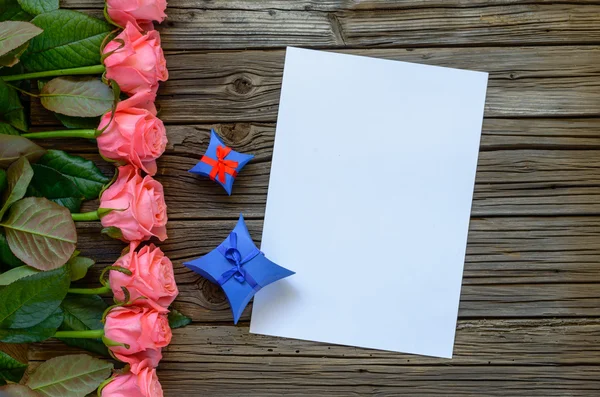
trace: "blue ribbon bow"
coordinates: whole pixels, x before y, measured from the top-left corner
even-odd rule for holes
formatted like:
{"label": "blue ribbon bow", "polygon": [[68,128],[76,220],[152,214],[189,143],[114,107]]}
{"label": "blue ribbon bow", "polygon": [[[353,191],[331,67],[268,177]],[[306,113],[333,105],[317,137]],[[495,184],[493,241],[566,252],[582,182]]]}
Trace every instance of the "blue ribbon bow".
{"label": "blue ribbon bow", "polygon": [[232,264],[232,268],[223,273],[217,283],[221,286],[233,277],[240,283],[247,282],[253,289],[257,291],[261,288],[258,284],[242,266],[260,254],[260,250],[254,246],[250,253],[243,258],[237,247],[237,232],[231,232],[229,236],[229,247],[225,242],[218,246],[217,250]]}

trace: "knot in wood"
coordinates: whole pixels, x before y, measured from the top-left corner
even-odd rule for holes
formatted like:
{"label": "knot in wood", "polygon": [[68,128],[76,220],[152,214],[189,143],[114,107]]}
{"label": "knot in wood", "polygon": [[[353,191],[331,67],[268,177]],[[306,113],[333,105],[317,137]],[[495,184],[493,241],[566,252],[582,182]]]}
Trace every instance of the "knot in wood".
{"label": "knot in wood", "polygon": [[220,286],[217,285],[201,277],[197,284],[198,290],[198,297],[200,301],[201,305],[211,310],[220,310],[228,306],[227,300],[225,295]]}
{"label": "knot in wood", "polygon": [[219,131],[220,135],[224,137],[229,142],[233,144],[238,144],[248,137],[251,132],[251,124],[247,123],[237,123],[235,124],[224,124],[220,126]]}
{"label": "knot in wood", "polygon": [[233,82],[233,87],[235,92],[241,94],[246,94],[251,91],[252,87],[252,82],[247,79],[242,77],[237,79]]}

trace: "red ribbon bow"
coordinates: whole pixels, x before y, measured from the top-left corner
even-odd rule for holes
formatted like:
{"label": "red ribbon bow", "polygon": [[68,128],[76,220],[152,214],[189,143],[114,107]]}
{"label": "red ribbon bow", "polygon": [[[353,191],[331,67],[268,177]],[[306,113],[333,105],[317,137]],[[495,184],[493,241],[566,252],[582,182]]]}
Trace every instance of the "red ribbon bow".
{"label": "red ribbon bow", "polygon": [[225,183],[226,179],[226,173],[234,177],[237,176],[236,168],[238,167],[238,162],[231,160],[225,160],[225,157],[230,153],[232,149],[226,146],[218,145],[216,151],[217,160],[206,156],[201,157],[201,161],[213,167],[209,175],[209,176],[213,181],[218,175],[218,179],[221,183]]}

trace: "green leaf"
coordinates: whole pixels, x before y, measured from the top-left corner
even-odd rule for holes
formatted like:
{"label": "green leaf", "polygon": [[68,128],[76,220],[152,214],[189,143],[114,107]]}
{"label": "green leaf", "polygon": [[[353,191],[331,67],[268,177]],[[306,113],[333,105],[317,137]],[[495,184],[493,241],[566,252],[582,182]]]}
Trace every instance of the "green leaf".
{"label": "green leaf", "polygon": [[18,361],[6,353],[1,351],[0,352],[0,385],[4,385],[8,382],[18,383],[21,379],[28,365]]}
{"label": "green leaf", "polygon": [[[71,281],[76,281],[84,278],[87,273],[90,267],[94,265],[95,261],[90,258],[77,256],[70,259],[67,263],[69,267],[71,276]],[[0,279],[2,277],[0,274]]]}
{"label": "green leaf", "polygon": [[26,385],[48,397],[80,397],[92,392],[106,379],[110,376],[114,364],[83,354],[55,357],[41,364],[33,374],[29,378]]}
{"label": "green leaf", "polygon": [[110,87],[104,84],[99,78],[89,77],[57,77],[45,84],[40,94],[42,105],[52,111],[70,116],[81,117],[92,117],[102,115],[111,109],[113,101],[113,93]]}
{"label": "green leaf", "polygon": [[17,21],[5,21],[0,23],[0,55],[3,55],[21,46],[34,37],[42,33],[42,29],[29,22]]}
{"label": "green leaf", "polygon": [[1,122],[0,123],[0,134],[11,135],[19,135],[19,134],[18,130],[17,130],[9,124]]}
{"label": "green leaf", "polygon": [[121,239],[123,238],[123,234],[121,230],[119,228],[112,226],[104,228],[101,231],[102,234],[105,234],[112,238],[117,239]]}
{"label": "green leaf", "polygon": [[39,324],[55,312],[65,297],[70,284],[69,271],[64,266],[56,270],[38,273],[18,280],[0,290],[0,330],[29,328]]}
{"label": "green leaf", "polygon": [[44,197],[64,207],[68,208],[70,212],[79,212],[84,196],[73,182],[73,181],[54,169],[40,164],[32,164],[34,175],[27,190],[27,196]]}
{"label": "green leaf", "polygon": [[59,8],[59,0],[18,0],[19,4],[21,5],[22,9],[31,14],[36,15],[56,10]]}
{"label": "green leaf", "polygon": [[34,274],[39,273],[39,271],[31,267],[24,265],[25,266],[20,266],[12,269],[1,274],[0,275],[0,286],[6,286],[17,280]]}
{"label": "green leaf", "polygon": [[18,21],[30,21],[32,18],[32,16],[28,14],[22,9],[17,0],[0,0],[0,21],[5,21],[9,20]]}
{"label": "green leaf", "polygon": [[100,120],[100,116],[94,117],[77,117],[69,116],[58,113],[54,113],[55,117],[66,127],[70,129],[95,129],[99,126]]}
{"label": "green leaf", "polygon": [[5,170],[0,169],[0,193],[4,192],[8,185],[7,182],[7,175]]}
{"label": "green leaf", "polygon": [[0,23],[0,66],[8,67],[12,67],[18,63],[21,56],[26,50],[29,44],[29,40],[42,32],[42,30],[36,26],[28,22],[18,21],[5,21]]}
{"label": "green leaf", "polygon": [[[70,129],[95,129],[99,126],[100,122],[101,116],[91,117],[79,117],[69,116],[62,114],[53,112],[54,116],[66,127]],[[41,91],[43,87],[49,80],[37,79],[38,90]]]}
{"label": "green leaf", "polygon": [[74,251],[77,240],[77,236],[74,223],[69,210],[44,198],[29,197],[19,201],[11,206],[7,218],[2,225],[5,229],[7,240],[12,251],[17,257],[30,266],[42,270],[50,270],[58,268],[67,262]]}
{"label": "green leaf", "polygon": [[32,40],[28,49],[21,60],[28,71],[40,71],[70,68],[101,64],[101,43],[113,28],[108,23],[79,12],[64,9],[60,9],[36,16],[31,22],[43,30],[43,33]]}
{"label": "green leaf", "polygon": [[21,157],[9,167],[7,171],[8,190],[3,195],[3,205],[0,209],[0,221],[5,213],[12,204],[24,197],[28,187],[33,177],[33,170],[26,157]]}
{"label": "green leaf", "polygon": [[25,156],[30,162],[34,162],[45,154],[45,150],[28,139],[18,135],[12,135],[0,134],[0,168],[6,168],[22,156]]}
{"label": "green leaf", "polygon": [[4,386],[0,387],[0,396],[5,397],[41,397],[40,394],[32,390],[28,387],[24,385],[16,384],[11,384]]}
{"label": "green leaf", "polygon": [[59,150],[48,150],[46,154],[39,160],[39,164],[43,164],[56,170],[71,180],[79,189],[84,196],[86,200],[94,199],[98,197],[102,189],[111,180],[103,174],[93,162],[78,156],[74,156]]}
{"label": "green leaf", "polygon": [[[61,305],[64,315],[64,320],[59,330],[70,330],[77,331],[102,329],[104,325],[102,321],[103,314],[108,306],[101,297],[94,295],[67,295]],[[110,356],[107,348],[100,339],[60,338],[63,342],[70,346],[79,347],[89,351],[95,353],[108,357]]]}
{"label": "green leaf", "polygon": [[192,320],[178,311],[174,309],[170,309],[170,311],[168,314],[168,320],[170,328],[173,329],[184,327],[191,323]]}
{"label": "green leaf", "polygon": [[100,79],[92,77],[58,77],[51,80],[45,85],[40,94],[42,104],[46,109],[69,116],[82,117],[92,117],[102,115],[111,109],[113,101],[113,93],[110,87],[103,83]]}
{"label": "green leaf", "polygon": [[28,129],[24,109],[20,101],[17,91],[1,79],[0,80],[0,98],[3,98],[0,102],[0,118],[18,129],[25,131]]}
{"label": "green leaf", "polygon": [[26,265],[14,255],[10,249],[7,241],[4,232],[0,230],[0,264],[4,266],[2,266],[2,270],[6,270],[6,268],[13,268]]}
{"label": "green leaf", "polygon": [[24,44],[9,52],[1,56],[0,57],[0,66],[8,67],[12,67],[18,63],[20,57],[25,51],[28,47],[29,43],[24,43]]}
{"label": "green leaf", "polygon": [[8,329],[0,328],[0,342],[9,343],[32,343],[44,341],[54,336],[63,321],[63,313],[61,308],[59,307],[49,316],[38,324],[28,328]]}

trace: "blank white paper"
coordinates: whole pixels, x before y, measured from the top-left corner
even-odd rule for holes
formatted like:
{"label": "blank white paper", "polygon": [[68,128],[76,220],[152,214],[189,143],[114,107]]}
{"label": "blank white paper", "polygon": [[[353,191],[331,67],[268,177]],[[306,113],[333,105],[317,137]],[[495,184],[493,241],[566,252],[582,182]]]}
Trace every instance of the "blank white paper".
{"label": "blank white paper", "polygon": [[295,48],[287,48],[261,249],[268,258],[297,274],[263,288],[255,296],[250,332],[268,335],[449,358],[452,356],[468,230],[488,77],[485,73]]}

